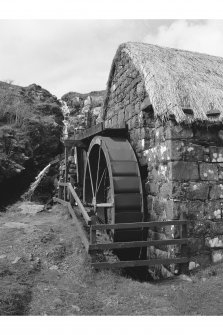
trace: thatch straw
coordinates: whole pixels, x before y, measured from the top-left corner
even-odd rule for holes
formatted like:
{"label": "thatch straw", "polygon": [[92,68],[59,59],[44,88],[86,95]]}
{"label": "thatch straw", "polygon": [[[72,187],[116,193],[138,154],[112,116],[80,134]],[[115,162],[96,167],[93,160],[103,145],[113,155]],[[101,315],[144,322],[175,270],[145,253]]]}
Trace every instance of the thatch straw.
{"label": "thatch straw", "polygon": [[[106,106],[109,96],[110,87],[114,73],[115,64],[122,53],[125,53],[130,58],[132,63],[140,73],[143,79],[146,91],[153,106],[155,115],[167,119],[170,115],[174,115],[177,122],[191,122],[202,121],[217,122],[222,121],[223,115],[223,58],[187,51],[168,48],[142,43],[127,42],[119,46],[112,64],[107,86],[107,93],[104,104],[104,110],[106,114]],[[189,108],[193,110],[193,116],[186,115],[182,110]],[[208,117],[207,113],[214,110],[214,113],[220,112],[219,116]]]}

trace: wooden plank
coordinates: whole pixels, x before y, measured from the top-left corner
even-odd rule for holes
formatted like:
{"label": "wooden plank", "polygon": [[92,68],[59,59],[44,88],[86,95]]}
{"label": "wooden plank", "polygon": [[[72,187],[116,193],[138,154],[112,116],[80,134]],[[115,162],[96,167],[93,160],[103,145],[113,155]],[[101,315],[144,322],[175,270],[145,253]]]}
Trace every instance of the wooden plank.
{"label": "wooden plank", "polygon": [[141,222],[127,223],[107,224],[100,224],[94,225],[92,229],[97,230],[102,230],[113,229],[117,230],[122,229],[128,229],[145,228],[160,227],[172,225],[180,225],[187,224],[190,222],[188,221],[182,221],[175,220],[171,221],[161,221]]}
{"label": "wooden plank", "polygon": [[66,147],[70,149],[73,146],[81,148],[86,148],[86,146],[81,140],[77,140],[70,138],[65,140],[64,141],[65,148]]}
{"label": "wooden plank", "polygon": [[56,197],[53,197],[53,201],[57,202],[65,206],[68,206],[69,202],[63,200]]}
{"label": "wooden plank", "polygon": [[110,208],[114,206],[114,204],[112,203],[100,203],[96,204],[96,207],[101,208],[105,207],[106,208]]}
{"label": "wooden plank", "polygon": [[[98,203],[97,205],[96,203],[96,207],[103,208],[103,207],[108,208],[112,207],[115,205],[112,203]],[[90,203],[85,204],[90,207],[94,207],[94,205]]]}
{"label": "wooden plank", "polygon": [[91,221],[91,218],[89,216],[82,203],[75,191],[71,184],[72,183],[68,183],[68,187],[70,191],[70,192],[74,198],[84,218],[87,224],[89,225]]}
{"label": "wooden plank", "polygon": [[61,199],[62,199],[63,187],[59,185],[58,197]]}
{"label": "wooden plank", "polygon": [[75,135],[74,139],[77,140],[82,140],[95,135],[103,131],[104,123],[102,122],[98,124],[81,132],[80,134]]}
{"label": "wooden plank", "polygon": [[68,186],[68,183],[64,182],[59,182],[59,184],[57,185],[65,187]]}
{"label": "wooden plank", "polygon": [[[189,239],[184,238],[186,239],[172,239],[162,240],[142,241],[120,242],[111,243],[91,244],[89,246],[89,251],[94,250],[106,250],[121,249],[125,248],[144,247],[154,246],[167,245],[174,245],[185,244],[189,243]],[[94,226],[91,226],[91,230],[92,228]]]}
{"label": "wooden plank", "polygon": [[[90,232],[90,243],[91,243],[89,246],[89,250],[90,252],[90,245],[98,245],[96,243],[96,231],[94,230],[92,230],[92,226],[91,225]],[[91,249],[93,251],[94,250],[98,250],[96,249]]]}
{"label": "wooden plank", "polygon": [[116,126],[113,128],[109,127],[105,127],[105,123],[103,122],[100,123],[87,129],[83,130],[78,134],[74,135],[74,137],[69,139],[71,141],[73,141],[77,143],[82,141],[83,140],[89,139],[96,135],[107,135],[116,133],[119,134],[122,132],[123,132],[127,133],[127,129],[128,130],[125,122],[122,122],[118,127]]}
{"label": "wooden plank", "polygon": [[70,213],[77,228],[79,235],[84,246],[88,253],[89,245],[89,241],[87,237],[87,235],[81,223],[78,219],[70,203],[68,203],[68,208]]}
{"label": "wooden plank", "polygon": [[[96,230],[93,230],[92,227],[94,225],[98,223],[99,223],[98,218],[96,215],[92,215],[94,216],[91,216],[91,220],[90,235],[90,244],[95,244],[97,243],[96,232]],[[90,247],[90,246],[89,244],[89,249]]]}
{"label": "wooden plank", "polygon": [[96,269],[105,269],[122,268],[131,267],[148,266],[161,265],[161,264],[165,265],[174,264],[179,264],[186,263],[190,260],[189,259],[185,257],[181,257],[183,258],[177,258],[155,259],[143,260],[123,261],[119,261],[114,263],[104,262],[93,263],[90,265]]}
{"label": "wooden plank", "polygon": [[[186,243],[181,245],[181,256],[184,257],[188,257],[189,255],[189,248],[187,244]],[[184,224],[181,229],[181,234],[182,238],[187,238],[188,236],[188,225]],[[188,273],[189,269],[189,264],[181,264],[180,268],[180,272],[183,273]]]}

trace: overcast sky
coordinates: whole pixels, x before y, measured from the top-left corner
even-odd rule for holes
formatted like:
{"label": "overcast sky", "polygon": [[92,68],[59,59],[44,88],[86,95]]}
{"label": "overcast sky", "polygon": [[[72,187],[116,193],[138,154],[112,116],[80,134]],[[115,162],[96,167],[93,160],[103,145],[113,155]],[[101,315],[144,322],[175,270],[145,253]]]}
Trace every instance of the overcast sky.
{"label": "overcast sky", "polygon": [[95,90],[105,89],[112,60],[120,43],[131,41],[138,41],[207,53],[223,57],[223,20],[0,20],[0,81],[13,80],[15,84],[26,86],[33,83],[38,84],[47,89],[58,97],[70,91],[85,93]]}

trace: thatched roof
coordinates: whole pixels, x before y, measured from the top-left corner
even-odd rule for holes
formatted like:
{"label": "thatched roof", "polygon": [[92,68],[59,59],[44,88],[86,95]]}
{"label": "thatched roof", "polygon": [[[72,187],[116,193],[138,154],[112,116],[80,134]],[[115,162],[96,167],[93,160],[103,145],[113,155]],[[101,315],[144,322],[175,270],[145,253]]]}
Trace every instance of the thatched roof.
{"label": "thatched roof", "polygon": [[[203,121],[218,122],[223,119],[223,58],[208,55],[204,54],[168,48],[142,43],[127,42],[119,46],[113,61],[107,85],[107,99],[109,94],[109,89],[112,79],[116,62],[122,52],[128,55],[136,69],[140,72],[144,82],[146,91],[149,97],[153,107],[155,115],[167,119],[170,115],[174,115],[177,122],[188,122]],[[191,115],[186,114],[191,110],[193,111]],[[105,99],[105,108],[106,106],[106,97]]]}

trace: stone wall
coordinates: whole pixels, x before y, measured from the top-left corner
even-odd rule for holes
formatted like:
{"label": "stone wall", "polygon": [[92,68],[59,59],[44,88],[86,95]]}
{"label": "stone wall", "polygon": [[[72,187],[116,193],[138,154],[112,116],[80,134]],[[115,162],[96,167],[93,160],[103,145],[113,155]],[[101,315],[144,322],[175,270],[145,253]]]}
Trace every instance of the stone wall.
{"label": "stone wall", "polygon": [[[142,78],[126,54],[121,54],[117,60],[105,107],[105,118],[107,127],[119,127],[124,120],[128,125],[131,143],[137,155],[141,167],[147,166],[147,175],[144,183],[147,220],[154,220],[188,219],[193,221],[190,230],[190,236],[199,240],[192,239],[191,250],[192,254],[197,256],[200,265],[208,263],[212,260],[217,261],[223,259],[223,225],[221,221],[223,214],[223,144],[222,127],[218,126],[207,127],[201,125],[185,126],[177,124],[174,119],[163,122],[159,119],[155,119],[149,98],[145,90]],[[178,231],[168,228],[149,233],[151,238],[166,238],[170,236],[178,237]],[[162,248],[161,253],[165,250],[170,255],[174,249],[170,248]],[[160,253],[156,249],[156,254]]]}

